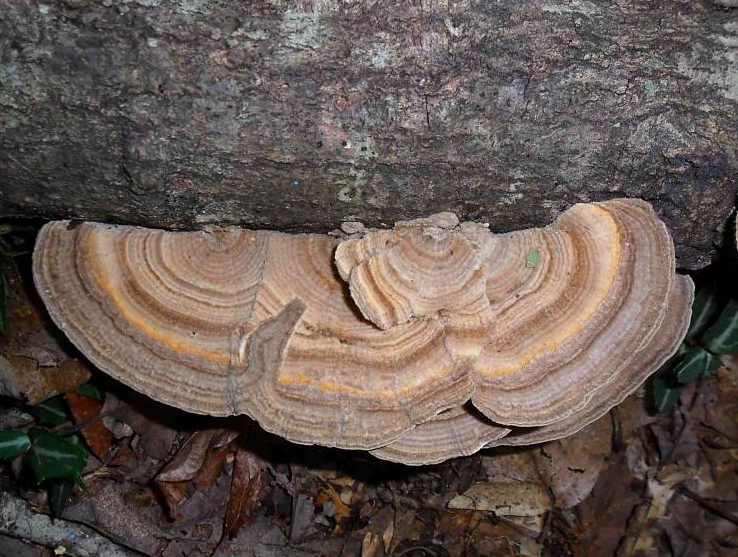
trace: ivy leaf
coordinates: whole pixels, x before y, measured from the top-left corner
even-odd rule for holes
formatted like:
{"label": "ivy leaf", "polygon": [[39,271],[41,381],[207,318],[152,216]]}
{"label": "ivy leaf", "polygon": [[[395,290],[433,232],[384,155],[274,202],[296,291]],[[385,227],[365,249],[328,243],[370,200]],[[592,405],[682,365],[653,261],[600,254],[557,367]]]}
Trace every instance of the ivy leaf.
{"label": "ivy leaf", "polygon": [[88,382],[85,382],[77,388],[76,392],[82,395],[95,399],[99,401],[102,400],[102,396],[99,390],[95,386]]}
{"label": "ivy leaf", "polygon": [[703,336],[703,343],[708,350],[716,354],[733,354],[738,353],[738,299],[733,299],[726,306],[713,326],[708,329]]}
{"label": "ivy leaf", "polygon": [[70,442],[66,439],[56,434],[40,428],[32,428],[28,431],[31,442],[30,455],[30,462],[39,483],[50,478],[70,478],[81,485],[81,473],[87,462],[87,453],[83,448]]}
{"label": "ivy leaf", "polygon": [[721,366],[721,360],[701,347],[694,347],[688,351],[676,365],[672,372],[673,376],[682,384],[693,382],[702,376],[707,376]]}
{"label": "ivy leaf", "polygon": [[703,333],[714,320],[720,309],[720,299],[713,284],[708,284],[699,290],[694,300],[692,307],[692,314],[689,328],[685,338],[693,338]]}
{"label": "ivy leaf", "polygon": [[73,485],[69,480],[61,479],[52,482],[49,488],[49,505],[53,517],[58,518],[60,517],[65,508],[72,491]]}
{"label": "ivy leaf", "polygon": [[54,426],[60,425],[68,421],[69,419],[66,408],[63,403],[60,396],[55,396],[40,403],[32,409],[32,411],[36,417],[39,423]]}
{"label": "ivy leaf", "polygon": [[666,380],[662,377],[657,377],[654,381],[653,385],[654,399],[654,404],[657,412],[662,412],[672,407],[679,399],[681,395],[681,387],[678,386],[674,387],[670,386]]}
{"label": "ivy leaf", "polygon": [[0,333],[6,333],[7,306],[6,293],[6,282],[4,270],[0,265]]}
{"label": "ivy leaf", "polygon": [[0,459],[8,459],[13,458],[25,452],[30,448],[31,444],[29,437],[25,432],[17,430],[5,430],[0,432]]}

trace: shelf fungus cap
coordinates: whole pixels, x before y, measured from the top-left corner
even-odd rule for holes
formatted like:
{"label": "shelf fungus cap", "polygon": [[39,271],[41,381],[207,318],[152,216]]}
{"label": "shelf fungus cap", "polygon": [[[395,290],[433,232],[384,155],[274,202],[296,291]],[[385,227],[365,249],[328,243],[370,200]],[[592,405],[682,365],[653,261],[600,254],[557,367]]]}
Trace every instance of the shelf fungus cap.
{"label": "shelf fungus cap", "polygon": [[196,232],[169,232],[133,227],[86,223],[76,226],[64,221],[46,224],[39,233],[34,254],[34,276],[38,290],[55,322],[97,367],[135,389],[165,403],[195,413],[219,416],[246,414],[257,420],[264,428],[294,442],[362,449],[381,447],[441,411],[467,401],[471,388],[469,374],[457,367],[445,347],[443,327],[433,321],[413,321],[384,332],[362,318],[350,299],[347,287],[332,265],[336,241],[326,235],[294,235],[230,228]]}
{"label": "shelf fungus cap", "polygon": [[398,222],[392,230],[371,232],[360,239],[347,240],[338,245],[335,257],[336,265],[343,279],[348,282],[352,298],[366,319],[385,330],[416,318],[436,318],[450,314],[477,313],[486,309],[488,304],[485,294],[485,265],[475,245],[463,234],[453,229],[458,225],[458,219],[452,213],[440,213],[427,218]]}
{"label": "shelf fungus cap", "polygon": [[371,450],[379,457],[415,465],[436,462],[496,444],[523,444],[568,435],[601,415],[644,381],[681,342],[693,294],[689,279],[676,276],[672,239],[649,205],[636,199],[573,206],[548,227],[495,235],[476,223],[462,223],[450,212],[398,223],[390,230],[361,230],[344,242],[325,235],[296,235],[228,228],[196,232],[172,232],[90,223],[74,226],[66,221],[50,223],[40,231],[34,255],[34,279],[53,319],[92,362],[102,370],[151,397],[192,412],[213,415],[248,414],[268,430],[295,442]]}

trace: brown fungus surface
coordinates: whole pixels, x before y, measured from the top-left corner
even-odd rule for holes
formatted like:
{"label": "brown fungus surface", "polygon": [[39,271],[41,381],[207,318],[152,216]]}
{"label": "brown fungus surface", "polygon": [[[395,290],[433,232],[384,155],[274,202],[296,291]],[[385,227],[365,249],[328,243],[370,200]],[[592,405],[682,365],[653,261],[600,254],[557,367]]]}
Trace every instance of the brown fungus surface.
{"label": "brown fungus surface", "polygon": [[548,227],[495,235],[476,223],[460,223],[451,212],[399,223],[391,230],[365,231],[363,236],[341,242],[326,235],[296,235],[228,228],[196,232],[172,232],[90,223],[53,222],[42,228],[33,257],[36,284],[54,320],[95,365],[116,378],[155,399],[195,413],[215,415],[248,414],[268,430],[295,442],[374,450],[377,456],[410,464],[437,462],[491,445],[532,443],[571,434],[611,408],[641,384],[674,350],[683,337],[693,294],[691,280],[675,275],[673,242],[649,204],[634,199],[575,205]]}

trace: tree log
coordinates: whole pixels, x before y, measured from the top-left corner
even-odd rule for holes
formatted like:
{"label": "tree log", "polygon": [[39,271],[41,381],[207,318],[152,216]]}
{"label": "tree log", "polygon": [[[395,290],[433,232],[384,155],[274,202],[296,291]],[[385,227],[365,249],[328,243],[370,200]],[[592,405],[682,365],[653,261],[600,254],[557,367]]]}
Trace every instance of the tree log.
{"label": "tree log", "polygon": [[710,263],[735,201],[738,171],[738,10],[714,0],[405,0],[120,0],[0,0],[0,218],[70,217],[173,228],[195,228],[210,224],[235,224],[292,231],[325,231],[353,218],[374,226],[443,210],[454,210],[461,218],[487,221],[495,232],[546,224],[572,203],[626,196],[651,200],[674,234],[680,266],[695,269]]}

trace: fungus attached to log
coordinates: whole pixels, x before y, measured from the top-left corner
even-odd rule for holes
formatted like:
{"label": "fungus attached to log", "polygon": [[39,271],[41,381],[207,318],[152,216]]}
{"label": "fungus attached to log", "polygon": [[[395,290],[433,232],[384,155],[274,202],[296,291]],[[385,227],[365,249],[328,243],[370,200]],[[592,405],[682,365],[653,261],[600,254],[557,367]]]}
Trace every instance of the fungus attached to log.
{"label": "fungus attached to log", "polygon": [[548,227],[497,235],[474,223],[460,223],[451,212],[399,223],[391,230],[364,231],[363,236],[341,242],[326,235],[296,235],[228,228],[196,232],[172,232],[90,223],[73,226],[64,221],[47,224],[40,232],[34,256],[34,278],[52,318],[98,368],[153,398],[192,412],[213,415],[249,414],[265,428],[294,442],[373,450],[378,457],[414,464],[436,462],[492,445],[532,443],[571,434],[611,408],[631,392],[673,352],[683,336],[692,296],[691,281],[675,275],[672,239],[647,203],[633,199],[573,206]]}

